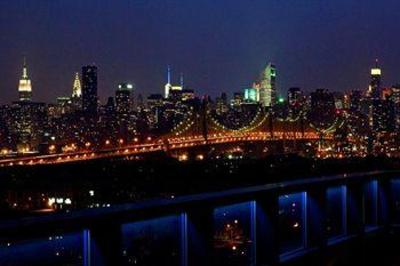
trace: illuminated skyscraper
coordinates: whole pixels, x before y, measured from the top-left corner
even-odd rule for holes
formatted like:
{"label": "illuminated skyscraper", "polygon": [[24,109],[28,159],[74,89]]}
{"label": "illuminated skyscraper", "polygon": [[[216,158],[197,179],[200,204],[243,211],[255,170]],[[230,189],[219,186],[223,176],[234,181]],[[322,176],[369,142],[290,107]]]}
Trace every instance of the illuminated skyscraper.
{"label": "illuminated skyscraper", "polygon": [[276,102],[276,68],[274,64],[270,63],[269,63],[262,72],[261,75],[258,90],[259,88],[259,100],[263,107],[272,107]]}
{"label": "illuminated skyscraper", "polygon": [[82,100],[83,110],[86,114],[93,115],[97,114],[97,99],[98,101],[97,94],[97,67],[93,65],[90,65],[82,67]]}
{"label": "illuminated skyscraper", "polygon": [[167,73],[167,83],[165,85],[165,98],[168,98],[170,90],[172,89],[171,80],[171,71],[170,66],[168,66]]}
{"label": "illuminated skyscraper", "polygon": [[73,84],[72,97],[81,97],[82,92],[81,89],[81,84],[79,76],[79,74],[77,71],[75,74],[75,78]]}
{"label": "illuminated skyscraper", "polygon": [[28,76],[27,64],[26,63],[26,59],[24,56],[23,70],[21,79],[19,81],[19,85],[18,89],[19,95],[19,100],[22,101],[31,101],[32,99],[32,88],[31,81]]}
{"label": "illuminated skyscraper", "polygon": [[257,102],[259,101],[258,96],[259,96],[257,92],[257,89],[255,88],[246,88],[244,91],[244,99],[248,102]]}
{"label": "illuminated skyscraper", "polygon": [[116,92],[115,98],[116,106],[116,110],[118,114],[122,114],[126,115],[130,112],[132,105],[132,103],[131,94],[133,90],[133,85],[129,83],[120,83]]}
{"label": "illuminated skyscraper", "polygon": [[400,85],[397,84],[397,85],[392,86],[392,91],[393,93],[391,98],[393,102],[394,106],[395,122],[395,127],[398,131],[400,128]]}
{"label": "illuminated skyscraper", "polygon": [[378,60],[376,59],[375,63],[375,67],[371,68],[370,75],[371,73],[371,78],[368,90],[368,95],[370,100],[369,109],[369,122],[371,129],[375,132],[379,131],[384,130],[384,118],[385,114],[384,109],[385,104],[383,103],[382,98],[381,78],[382,72],[378,65]]}
{"label": "illuminated skyscraper", "polygon": [[178,86],[173,86],[171,83],[171,71],[170,66],[168,66],[167,75],[167,82],[165,85],[165,94],[164,92],[165,98],[169,98],[172,91],[178,92],[182,91],[183,87],[183,74],[181,73],[180,81],[180,85]]}
{"label": "illuminated skyscraper", "polygon": [[368,93],[372,100],[377,100],[381,98],[381,76],[382,72],[378,65],[378,60],[376,59],[375,63],[375,67],[372,68],[370,73],[371,75],[370,85],[369,86]]}

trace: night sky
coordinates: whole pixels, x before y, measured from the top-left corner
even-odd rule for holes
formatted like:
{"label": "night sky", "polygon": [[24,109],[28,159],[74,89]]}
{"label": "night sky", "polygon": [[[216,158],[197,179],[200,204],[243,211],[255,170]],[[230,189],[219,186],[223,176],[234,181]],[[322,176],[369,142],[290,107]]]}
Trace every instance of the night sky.
{"label": "night sky", "polygon": [[21,73],[22,55],[27,54],[30,74],[33,84],[34,101],[54,101],[56,96],[70,95],[74,74],[84,64],[95,63],[99,68],[99,93],[103,101],[106,96],[113,94],[117,83],[125,80],[135,82],[139,92],[145,94],[163,91],[167,65],[171,64],[177,83],[180,72],[184,72],[186,84],[201,94],[218,95],[221,91],[234,92],[250,85],[267,61],[273,61],[278,67],[278,91],[283,94],[290,86],[299,86],[307,91],[322,87],[334,90],[346,90],[366,87],[368,83],[368,70],[375,58],[379,58],[383,69],[385,86],[400,81],[400,4],[398,0],[238,0],[28,0],[0,0],[0,103],[6,103],[17,99],[17,83]]}

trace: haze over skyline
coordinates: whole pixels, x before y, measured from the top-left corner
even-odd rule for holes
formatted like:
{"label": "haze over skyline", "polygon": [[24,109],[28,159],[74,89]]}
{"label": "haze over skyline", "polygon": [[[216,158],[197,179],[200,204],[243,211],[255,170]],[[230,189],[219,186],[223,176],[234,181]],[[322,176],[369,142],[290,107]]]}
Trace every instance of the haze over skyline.
{"label": "haze over skyline", "polygon": [[388,86],[400,81],[400,42],[398,17],[400,5],[396,0],[373,1],[369,0],[303,1],[271,1],[259,0],[245,1],[233,0],[229,1],[139,0],[121,0],[117,1],[97,0],[52,0],[16,0],[0,2],[0,103],[6,103],[17,99],[17,85],[22,69],[22,56],[26,54],[33,87],[33,100],[52,102],[58,96],[71,94],[74,73],[80,70],[82,65],[94,63],[99,67],[99,95],[101,99],[113,95],[118,82],[131,81],[135,83],[140,93],[162,93],[166,77],[166,67],[169,63],[173,68],[174,82],[178,83],[180,71],[185,74],[185,83],[201,95],[208,94],[214,96],[223,91],[231,93],[251,85],[267,62],[271,61],[276,64],[278,72],[278,94],[284,94],[289,87],[297,86],[309,91],[322,87],[334,90],[365,89],[369,81],[369,69],[378,57],[383,71],[383,83]]}

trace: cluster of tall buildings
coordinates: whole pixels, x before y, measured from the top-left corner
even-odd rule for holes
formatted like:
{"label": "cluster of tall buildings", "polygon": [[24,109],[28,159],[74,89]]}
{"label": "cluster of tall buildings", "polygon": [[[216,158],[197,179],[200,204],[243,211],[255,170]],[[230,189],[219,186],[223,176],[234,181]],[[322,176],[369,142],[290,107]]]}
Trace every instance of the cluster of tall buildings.
{"label": "cluster of tall buildings", "polygon": [[182,121],[190,110],[199,110],[205,103],[214,117],[229,128],[236,129],[244,126],[249,123],[260,108],[275,117],[286,119],[295,119],[300,117],[322,132],[340,121],[341,127],[336,133],[338,147],[326,149],[338,151],[343,154],[364,155],[372,152],[397,154],[397,136],[400,131],[400,86],[383,87],[382,82],[382,71],[377,62],[371,70],[371,78],[367,89],[348,92],[332,92],[326,89],[317,89],[306,95],[303,90],[297,87],[289,88],[286,96],[277,96],[277,70],[274,64],[268,63],[250,87],[246,88],[230,97],[225,92],[215,99],[196,96],[194,91],[184,84],[183,73],[180,74],[178,82],[173,81],[171,67],[167,68],[167,78],[163,93],[151,94],[146,97],[136,93],[135,83],[121,82],[115,87],[115,95],[101,103],[98,96],[98,68],[94,65],[83,66],[80,73],[76,72],[71,82],[72,88],[71,95],[58,97],[55,103],[43,103],[32,101],[32,83],[29,76],[27,64],[25,58],[18,87],[19,100],[0,107],[0,149],[3,154],[36,152],[45,153],[69,151],[85,148],[95,148],[107,145],[118,145],[165,134]]}

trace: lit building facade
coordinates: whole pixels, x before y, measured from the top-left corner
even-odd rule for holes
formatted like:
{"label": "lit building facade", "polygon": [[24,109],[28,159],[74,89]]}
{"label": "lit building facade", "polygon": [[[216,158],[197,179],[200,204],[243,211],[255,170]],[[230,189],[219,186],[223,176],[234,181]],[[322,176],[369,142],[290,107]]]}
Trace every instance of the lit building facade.
{"label": "lit building facade", "polygon": [[378,64],[378,60],[376,60],[375,67],[372,68],[370,73],[371,75],[370,85],[369,86],[368,93],[372,100],[379,99],[380,99],[381,93],[381,78],[382,72],[381,68],[379,68]]}
{"label": "lit building facade", "polygon": [[335,117],[335,110],[336,112],[334,95],[326,89],[318,89],[311,93],[311,108],[310,117],[309,117],[311,121],[316,127],[321,129],[325,129],[329,127],[333,124]]}
{"label": "lit building facade", "polygon": [[32,85],[28,75],[28,70],[25,57],[24,56],[23,70],[21,78],[19,81],[18,91],[19,93],[19,100],[22,101],[31,101],[32,99]]}
{"label": "lit building facade", "polygon": [[289,88],[287,97],[288,101],[289,114],[292,116],[294,115],[298,115],[303,108],[304,106],[304,97],[302,92],[300,88],[294,87],[290,88]]}
{"label": "lit building facade", "polygon": [[116,91],[115,98],[116,106],[116,110],[118,114],[129,114],[132,108],[132,97],[133,85],[129,83],[120,83],[117,90]]}
{"label": "lit building facade", "polygon": [[258,86],[259,94],[258,98],[262,106],[267,107],[273,107],[273,106],[276,102],[276,68],[274,64],[270,63],[269,63],[262,72]]}
{"label": "lit building facade", "polygon": [[244,89],[244,100],[247,102],[259,102],[259,96],[258,92],[256,88],[248,88]]}
{"label": "lit building facade", "polygon": [[97,108],[98,104],[97,103],[98,99],[97,94],[97,67],[93,65],[90,65],[82,67],[82,103],[83,111],[87,114],[93,115],[97,114]]}
{"label": "lit building facade", "polygon": [[171,76],[171,70],[169,66],[168,65],[167,76],[167,83],[165,84],[164,93],[166,99],[170,98],[172,94],[175,96],[180,93],[183,89],[183,76],[181,73],[181,81],[180,85],[172,85]]}

